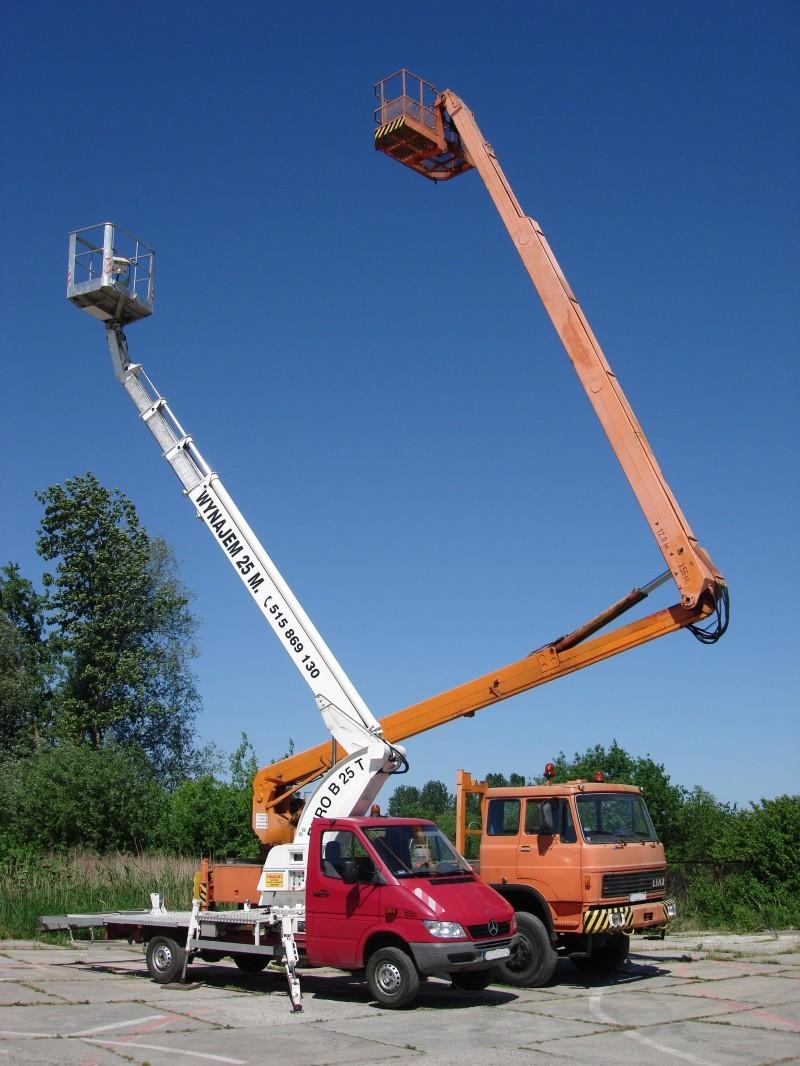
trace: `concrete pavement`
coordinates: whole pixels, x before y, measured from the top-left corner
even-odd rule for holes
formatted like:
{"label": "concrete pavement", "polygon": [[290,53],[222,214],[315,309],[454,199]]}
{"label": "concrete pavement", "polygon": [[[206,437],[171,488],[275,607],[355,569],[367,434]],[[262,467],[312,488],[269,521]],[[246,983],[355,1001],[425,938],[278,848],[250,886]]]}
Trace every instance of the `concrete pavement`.
{"label": "concrete pavement", "polygon": [[283,1066],[313,1066],[420,1062],[426,1066],[514,1064],[689,1064],[696,1066],[772,1066],[800,1062],[800,933],[783,933],[776,936],[681,935],[661,941],[634,940],[628,964],[613,978],[586,978],[564,960],[559,963],[555,983],[544,989],[519,990],[495,985],[481,993],[461,993],[444,980],[432,979],[422,987],[417,1007],[400,1012],[378,1009],[361,982],[333,970],[302,973],[304,1013],[292,1015],[282,975],[246,977],[230,963],[192,965],[188,986],[158,986],[148,979],[141,948],[115,943],[63,948],[25,942],[0,941],[0,1066],[8,1063],[147,1064],[152,1066],[279,1063]]}

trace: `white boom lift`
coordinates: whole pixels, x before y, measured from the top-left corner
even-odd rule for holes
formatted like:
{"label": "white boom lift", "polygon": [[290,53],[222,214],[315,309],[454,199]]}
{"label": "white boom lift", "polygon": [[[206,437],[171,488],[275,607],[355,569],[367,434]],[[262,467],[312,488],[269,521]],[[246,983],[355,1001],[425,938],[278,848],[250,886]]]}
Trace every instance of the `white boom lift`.
{"label": "white boom lift", "polygon": [[406,770],[405,750],[386,741],[381,727],[306,614],[276,566],[197,447],[139,363],[130,360],[124,326],[150,315],[153,310],[154,250],[113,223],[107,222],[70,233],[67,297],[74,304],[104,322],[113,369],[196,510],[312,692],[331,737],[347,754],[317,783],[300,816],[293,843],[271,848],[259,884],[262,905],[275,900],[275,891],[303,889],[309,829],[314,816],[359,816],[367,813],[388,775]]}

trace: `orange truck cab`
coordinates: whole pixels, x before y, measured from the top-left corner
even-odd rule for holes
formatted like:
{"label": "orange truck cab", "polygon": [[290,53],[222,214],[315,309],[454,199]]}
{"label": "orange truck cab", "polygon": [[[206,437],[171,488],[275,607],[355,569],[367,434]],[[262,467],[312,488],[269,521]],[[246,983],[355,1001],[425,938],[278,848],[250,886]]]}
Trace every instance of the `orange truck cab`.
{"label": "orange truck cab", "polygon": [[[515,908],[520,943],[514,956],[499,965],[504,980],[516,986],[541,986],[551,979],[559,955],[569,957],[579,970],[596,973],[611,972],[626,960],[632,931],[662,936],[668,921],[677,914],[674,902],[666,898],[666,859],[639,787],[585,780],[536,786],[492,788],[459,770],[457,785],[457,848],[466,853],[468,838],[479,838],[479,858],[472,864],[477,873]],[[467,796],[478,794],[480,801],[480,827],[468,820]]]}

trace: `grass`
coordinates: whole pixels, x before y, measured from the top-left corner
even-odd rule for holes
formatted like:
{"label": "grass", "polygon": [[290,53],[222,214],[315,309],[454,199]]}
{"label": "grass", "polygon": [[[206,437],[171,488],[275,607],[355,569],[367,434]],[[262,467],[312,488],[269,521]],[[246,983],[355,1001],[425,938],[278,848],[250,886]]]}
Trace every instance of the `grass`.
{"label": "grass", "polygon": [[168,907],[186,909],[191,906],[192,878],[198,865],[197,861],[164,854],[134,854],[112,853],[99,857],[85,852],[78,851],[67,853],[49,853],[6,859],[0,863],[0,939],[14,938],[29,939],[42,936],[38,928],[38,917],[44,914],[78,913],[150,907],[150,892],[161,892]]}

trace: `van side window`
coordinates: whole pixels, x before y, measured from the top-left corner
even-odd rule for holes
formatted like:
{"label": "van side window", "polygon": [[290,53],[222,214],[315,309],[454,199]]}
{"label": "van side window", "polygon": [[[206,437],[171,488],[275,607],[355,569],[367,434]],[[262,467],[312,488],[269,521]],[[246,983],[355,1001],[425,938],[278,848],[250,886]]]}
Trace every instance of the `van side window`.
{"label": "van side window", "polygon": [[487,835],[492,836],[515,835],[519,832],[520,812],[520,799],[491,799],[488,806],[487,823]]}
{"label": "van side window", "polygon": [[342,863],[347,860],[362,859],[368,858],[368,853],[359,839],[350,831],[337,831],[327,830],[321,836],[322,862],[323,873],[327,876],[342,879]]}

